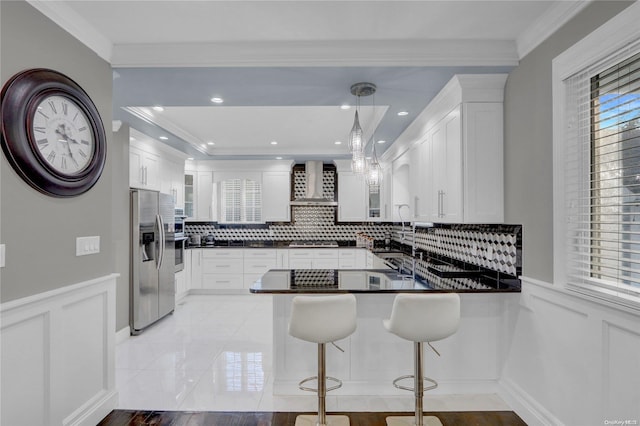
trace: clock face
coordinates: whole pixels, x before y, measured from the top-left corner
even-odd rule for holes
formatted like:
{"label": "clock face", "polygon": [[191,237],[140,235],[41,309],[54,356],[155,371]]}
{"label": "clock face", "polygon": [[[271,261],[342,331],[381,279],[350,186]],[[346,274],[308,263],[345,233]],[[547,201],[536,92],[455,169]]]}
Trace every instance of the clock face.
{"label": "clock face", "polygon": [[93,154],[94,146],[94,138],[88,117],[80,106],[74,101],[64,96],[53,95],[44,97],[38,104],[33,114],[31,130],[36,146],[36,151],[45,163],[59,173],[66,175],[73,176],[83,171],[89,164]]}

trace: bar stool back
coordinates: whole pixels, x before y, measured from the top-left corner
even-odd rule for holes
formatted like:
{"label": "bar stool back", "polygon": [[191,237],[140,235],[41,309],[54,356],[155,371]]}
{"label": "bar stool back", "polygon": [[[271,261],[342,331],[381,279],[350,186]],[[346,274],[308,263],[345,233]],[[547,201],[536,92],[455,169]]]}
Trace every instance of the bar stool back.
{"label": "bar stool back", "polygon": [[[422,367],[423,342],[429,343],[449,337],[457,331],[460,323],[460,299],[458,293],[441,293],[439,294],[398,294],[394,301],[390,318],[383,321],[384,327],[390,332],[404,339],[414,341],[414,374],[400,377],[393,381],[394,386],[401,389],[413,391],[415,398],[415,417],[387,417],[387,425],[392,426],[400,425],[433,426],[442,426],[440,420],[433,416],[423,417],[423,391],[437,388],[437,383],[429,378],[423,378]],[[407,378],[414,378],[414,388],[399,385],[398,382]],[[424,380],[428,381],[433,384],[425,389]]]}
{"label": "bar stool back", "polygon": [[[345,416],[326,416],[326,392],[341,387],[341,381],[332,377],[326,377],[325,344],[345,338],[352,334],[356,328],[356,297],[352,294],[344,294],[340,295],[318,296],[295,296],[292,302],[292,308],[289,325],[289,335],[306,341],[318,344],[318,365],[317,376],[312,377],[302,380],[299,384],[300,389],[318,392],[318,416],[301,415],[296,418],[295,426],[318,426],[349,425],[349,418]],[[318,385],[317,389],[302,386],[306,381],[317,379]],[[326,383],[327,379],[338,383],[338,385],[327,388]]]}

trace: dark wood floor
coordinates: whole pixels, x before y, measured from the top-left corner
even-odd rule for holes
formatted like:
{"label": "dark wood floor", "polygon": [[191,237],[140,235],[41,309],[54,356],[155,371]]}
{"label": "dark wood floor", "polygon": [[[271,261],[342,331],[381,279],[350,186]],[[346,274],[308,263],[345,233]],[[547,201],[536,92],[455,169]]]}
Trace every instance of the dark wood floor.
{"label": "dark wood floor", "polygon": [[[115,410],[100,422],[98,426],[140,426],[144,425],[181,426],[294,426],[297,413],[271,412],[196,412]],[[526,423],[513,412],[509,411],[480,411],[475,412],[426,412],[425,415],[434,415],[438,417],[444,426],[526,426]],[[347,413],[331,413],[349,415],[351,426],[386,426],[385,417],[392,415],[404,415],[411,416],[413,413],[367,412],[351,412]]]}

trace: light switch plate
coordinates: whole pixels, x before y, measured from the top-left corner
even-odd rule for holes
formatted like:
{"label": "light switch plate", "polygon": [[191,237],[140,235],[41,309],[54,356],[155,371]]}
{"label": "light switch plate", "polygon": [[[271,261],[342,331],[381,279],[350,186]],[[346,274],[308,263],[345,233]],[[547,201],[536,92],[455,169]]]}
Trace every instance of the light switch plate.
{"label": "light switch plate", "polygon": [[76,237],[76,256],[81,256],[86,255],[95,254],[100,252],[100,236],[90,236],[86,237]]}
{"label": "light switch plate", "polygon": [[5,267],[5,244],[0,244],[0,268]]}

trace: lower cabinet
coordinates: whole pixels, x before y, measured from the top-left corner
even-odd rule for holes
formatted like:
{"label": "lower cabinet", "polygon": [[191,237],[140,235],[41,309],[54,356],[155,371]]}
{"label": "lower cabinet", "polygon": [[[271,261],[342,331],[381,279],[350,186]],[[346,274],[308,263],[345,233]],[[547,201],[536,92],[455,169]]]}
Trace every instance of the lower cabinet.
{"label": "lower cabinet", "polygon": [[227,292],[245,292],[270,269],[366,269],[368,251],[361,248],[280,249],[258,248],[212,248],[198,249],[186,249],[185,258],[185,269],[182,279],[184,283],[176,281],[177,297],[182,297],[190,290],[219,290]]}
{"label": "lower cabinet", "polygon": [[243,249],[202,249],[202,289],[213,289],[220,290],[224,289],[233,290],[238,290],[243,288]]}

